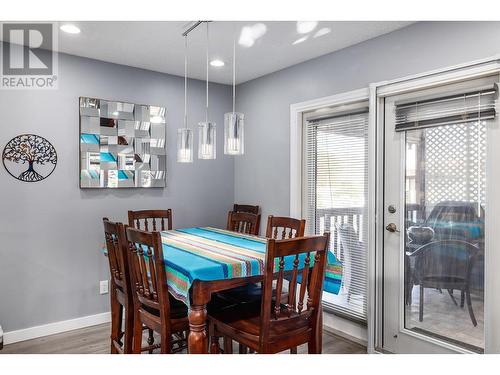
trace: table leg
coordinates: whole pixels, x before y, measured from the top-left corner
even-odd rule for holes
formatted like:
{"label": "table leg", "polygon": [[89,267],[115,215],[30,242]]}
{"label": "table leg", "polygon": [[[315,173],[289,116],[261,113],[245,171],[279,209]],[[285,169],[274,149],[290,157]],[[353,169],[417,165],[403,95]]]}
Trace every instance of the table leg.
{"label": "table leg", "polygon": [[194,304],[190,306],[189,317],[188,315],[190,330],[188,338],[188,354],[201,354],[208,353],[208,347],[207,332],[206,323],[207,315],[206,304]]}

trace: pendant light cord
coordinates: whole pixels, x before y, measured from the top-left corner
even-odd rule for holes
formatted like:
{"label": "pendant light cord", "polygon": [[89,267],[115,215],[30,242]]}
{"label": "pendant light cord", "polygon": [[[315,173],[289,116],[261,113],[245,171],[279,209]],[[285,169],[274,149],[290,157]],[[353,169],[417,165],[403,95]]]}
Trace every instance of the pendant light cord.
{"label": "pendant light cord", "polygon": [[209,22],[206,22],[206,121],[208,124],[209,114],[209,101],[208,97],[209,83]]}
{"label": "pendant light cord", "polygon": [[236,73],[235,75],[236,63],[236,55],[235,51],[236,47],[235,48],[236,42],[234,37],[233,39],[233,104],[233,115],[235,112],[235,81]]}
{"label": "pendant light cord", "polygon": [[187,34],[185,37],[185,53],[184,66],[185,70],[184,75],[185,75],[184,80],[184,87],[185,91],[184,96],[184,124],[186,129],[188,128],[188,124],[187,105],[187,78],[188,60],[187,53],[188,47]]}

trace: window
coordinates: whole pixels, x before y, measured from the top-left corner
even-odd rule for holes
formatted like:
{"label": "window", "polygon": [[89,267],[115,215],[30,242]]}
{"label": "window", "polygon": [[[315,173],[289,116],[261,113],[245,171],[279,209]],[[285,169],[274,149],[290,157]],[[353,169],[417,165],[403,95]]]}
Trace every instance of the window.
{"label": "window", "polygon": [[367,212],[368,184],[368,103],[351,106],[353,111],[346,112],[343,105],[343,112],[332,113],[329,117],[315,118],[310,115],[305,115],[304,132],[304,177],[305,195],[303,199],[303,212],[307,220],[307,233],[322,234],[326,229],[331,235],[330,245],[337,258],[343,262],[343,281],[339,295],[324,293],[324,303],[338,313],[359,320],[366,321],[367,283],[367,231],[368,227]]}

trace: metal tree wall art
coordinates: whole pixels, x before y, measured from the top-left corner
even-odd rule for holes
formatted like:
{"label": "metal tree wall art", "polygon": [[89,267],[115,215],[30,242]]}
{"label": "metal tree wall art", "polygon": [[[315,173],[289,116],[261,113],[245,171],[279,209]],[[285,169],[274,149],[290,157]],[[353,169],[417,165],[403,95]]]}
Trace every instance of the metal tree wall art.
{"label": "metal tree wall art", "polygon": [[19,180],[27,182],[35,182],[43,180],[51,174],[55,168],[57,163],[57,154],[55,149],[49,141],[40,136],[32,134],[24,134],[16,137],[10,140],[5,147],[2,155],[3,163],[8,173]]}

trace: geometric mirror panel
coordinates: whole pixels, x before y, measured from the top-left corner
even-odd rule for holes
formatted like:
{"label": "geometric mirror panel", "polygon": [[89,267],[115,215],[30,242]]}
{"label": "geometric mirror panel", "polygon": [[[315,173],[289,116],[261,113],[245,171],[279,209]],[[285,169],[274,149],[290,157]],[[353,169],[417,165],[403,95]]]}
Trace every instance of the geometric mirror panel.
{"label": "geometric mirror panel", "polygon": [[80,188],[150,188],[166,186],[166,140],[165,107],[127,103],[84,97],[80,97]]}

